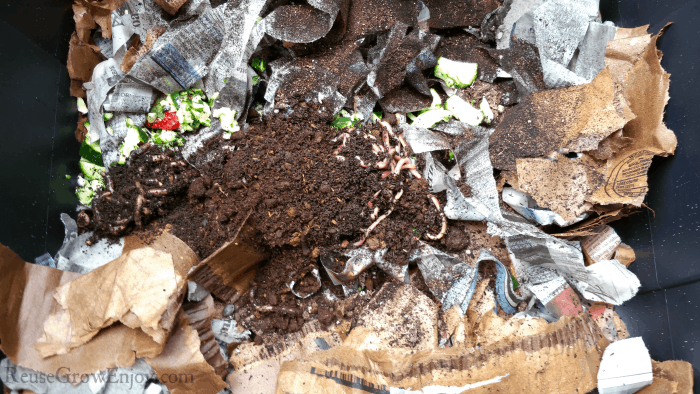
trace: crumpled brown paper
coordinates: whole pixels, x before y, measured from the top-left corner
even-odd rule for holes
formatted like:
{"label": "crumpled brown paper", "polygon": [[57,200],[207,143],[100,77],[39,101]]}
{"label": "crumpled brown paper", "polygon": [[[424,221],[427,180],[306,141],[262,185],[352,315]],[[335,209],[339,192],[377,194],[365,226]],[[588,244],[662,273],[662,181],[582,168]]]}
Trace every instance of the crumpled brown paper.
{"label": "crumpled brown paper", "polygon": [[650,38],[639,59],[633,62],[637,57],[640,44],[644,42],[646,35],[621,40],[629,42],[625,46],[616,39],[609,42],[606,54],[606,66],[610,64],[613,78],[621,83],[624,94],[630,104],[631,109],[637,117],[624,126],[623,135],[631,139],[631,143],[615,155],[605,166],[605,184],[589,197],[589,201],[600,204],[626,203],[640,206],[648,189],[647,182],[647,171],[653,155],[667,156],[675,152],[677,141],[675,134],[665,126],[663,119],[665,106],[669,98],[668,90],[671,76],[660,66],[661,56],[656,47],[657,42],[666,27],[656,35]]}
{"label": "crumpled brown paper", "polygon": [[573,221],[582,213],[588,211],[593,205],[585,200],[603,183],[603,178],[599,170],[599,164],[585,155],[578,159],[570,159],[563,155],[554,154],[544,158],[518,159],[516,165],[518,176],[518,185],[521,190],[531,195],[539,206],[548,208],[558,214],[566,221]]}
{"label": "crumpled brown paper", "polygon": [[[673,154],[677,143],[675,135],[663,123],[664,108],[668,100],[669,76],[660,65],[660,53],[655,46],[660,34],[652,37],[647,34],[639,35],[642,29],[634,29],[609,42],[606,54],[606,68],[596,79],[607,72],[619,88],[616,94],[623,94],[634,116],[625,124],[622,132],[615,132],[599,143],[597,148],[577,146],[584,149],[570,149],[575,151],[592,150],[579,158],[568,159],[562,155],[550,155],[546,158],[525,158],[516,160],[518,188],[530,194],[540,206],[549,208],[567,220],[572,220],[596,204],[631,204],[640,207],[647,192],[647,172],[653,156]],[[523,157],[521,148],[497,149],[491,153],[508,157],[510,151]],[[508,163],[496,156],[494,162]]]}
{"label": "crumpled brown paper", "polygon": [[0,283],[0,321],[0,343],[3,351],[15,364],[48,374],[91,373],[113,367],[130,367],[135,361],[136,357],[159,354],[163,346],[154,342],[151,337],[139,330],[134,330],[122,325],[115,325],[102,331],[84,346],[75,349],[64,355],[42,358],[34,345],[42,333],[42,323],[49,314],[55,302],[52,296],[56,287],[80,277],[80,274],[62,271],[43,266],[27,263],[5,246],[0,245],[0,268],[3,273]]}
{"label": "crumpled brown paper", "polygon": [[79,346],[89,341],[102,329],[118,321],[131,328],[138,328],[153,338],[156,343],[164,344],[173,321],[162,323],[161,318],[171,303],[177,302],[185,283],[184,277],[175,270],[172,257],[168,254],[148,247],[128,251],[115,260],[57,288],[54,297],[62,309],[47,318],[43,325],[44,333],[36,345],[43,357],[59,354],[65,354],[71,349]]}
{"label": "crumpled brown paper", "polygon": [[599,143],[611,134],[620,129],[635,117],[627,103],[626,99],[614,83],[609,70],[604,68],[591,83],[567,88],[537,92],[522,98],[520,104],[507,112],[504,118],[490,138],[490,154],[494,168],[508,170],[515,169],[517,159],[539,157],[561,149],[568,151],[579,152],[597,149]]}
{"label": "crumpled brown paper", "polygon": [[86,98],[86,92],[83,88],[82,84],[91,80],[93,71],[96,65],[105,59],[101,53],[99,47],[83,42],[79,39],[78,34],[74,32],[69,43],[69,48],[67,64],[67,68],[71,81],[71,96]]}

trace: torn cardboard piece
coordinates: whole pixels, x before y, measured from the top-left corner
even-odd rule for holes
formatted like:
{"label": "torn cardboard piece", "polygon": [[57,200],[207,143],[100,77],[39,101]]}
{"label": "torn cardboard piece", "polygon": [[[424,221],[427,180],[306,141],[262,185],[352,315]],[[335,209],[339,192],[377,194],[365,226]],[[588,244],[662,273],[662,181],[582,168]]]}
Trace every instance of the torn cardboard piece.
{"label": "torn cardboard piece", "polygon": [[323,352],[318,352],[283,364],[277,380],[278,392],[298,393],[315,392],[344,392],[346,387],[356,387],[363,390],[380,393],[452,392],[457,393],[467,390],[476,393],[487,393],[495,390],[512,393],[587,392],[595,388],[600,357],[608,343],[595,324],[583,314],[572,318],[562,318],[559,322],[547,325],[545,329],[535,334],[509,342],[501,342],[484,346],[480,348],[451,348],[420,352],[402,351],[396,349],[366,350],[362,351],[346,344],[360,342],[367,333],[362,330],[352,331],[343,346]]}
{"label": "torn cardboard piece", "polygon": [[[658,394],[671,392],[679,394],[692,394],[693,390],[694,377],[693,372],[693,366],[689,362],[677,360],[671,360],[660,362],[652,360],[653,384],[637,392],[643,394]],[[669,387],[675,388],[675,391],[662,390]]]}
{"label": "torn cardboard piece", "polygon": [[342,345],[342,340],[336,332],[323,330],[318,320],[313,320],[302,327],[301,331],[286,335],[277,342],[272,344],[256,345],[252,343],[247,343],[237,347],[230,359],[230,363],[236,370],[228,376],[227,381],[233,393],[243,393],[254,392],[262,394],[271,394],[276,392],[276,379],[281,366],[285,361],[298,359],[303,355],[326,350]]}
{"label": "torn cardboard piece", "polygon": [[222,354],[214,333],[211,322],[216,311],[212,297],[209,294],[203,301],[195,303],[183,303],[182,310],[188,316],[190,326],[197,331],[200,343],[200,352],[209,365],[213,367],[216,374],[224,380],[228,373],[227,369],[228,363]]}
{"label": "torn cardboard piece", "polygon": [[198,260],[193,252],[177,238],[168,233],[164,233],[147,246],[143,241],[134,236],[126,238],[123,253],[120,257],[56,289],[54,297],[60,307],[43,323],[43,334],[36,346],[43,357],[63,354],[91,340],[101,329],[119,321],[128,327],[141,330],[153,338],[157,344],[164,344],[185,293],[185,275]]}
{"label": "torn cardboard piece", "polygon": [[653,379],[652,372],[652,365],[649,353],[641,337],[635,337],[622,340],[612,343],[606,348],[601,360],[597,377],[598,381],[598,390],[600,394],[630,394],[636,392],[642,388],[651,384]]}
{"label": "torn cardboard piece", "polygon": [[614,342],[618,340],[626,339],[630,335],[625,324],[611,306],[603,303],[595,303],[587,311],[593,320],[597,323],[603,334],[609,342]]}
{"label": "torn cardboard piece", "polygon": [[555,224],[560,227],[566,227],[581,221],[588,217],[588,213],[583,213],[572,221],[566,221],[558,214],[549,209],[538,206],[536,201],[531,196],[512,187],[504,187],[502,191],[502,200],[518,213],[532,222],[542,225],[548,225]]}
{"label": "torn cardboard piece", "polygon": [[419,351],[437,348],[438,340],[436,325],[438,314],[438,307],[431,299],[411,285],[390,282],[386,282],[354,320],[353,329],[350,335],[356,330],[366,333],[359,342],[359,336],[348,337],[345,342],[346,346],[359,350],[363,349],[380,351],[389,348]]}
{"label": "torn cardboard piece", "polygon": [[267,256],[257,247],[256,232],[253,227],[246,224],[247,217],[242,221],[234,239],[226,243],[204,260],[188,274],[188,279],[198,283],[225,302],[229,302],[237,292],[235,288],[241,275],[255,264],[263,260]]}
{"label": "torn cardboard piece", "polygon": [[584,255],[587,259],[588,265],[595,263],[602,260],[608,260],[613,258],[617,251],[618,247],[621,243],[621,239],[620,238],[613,228],[607,225],[604,225],[594,230],[597,234],[584,237],[581,240],[581,244]]}
{"label": "torn cardboard piece", "polygon": [[159,4],[167,13],[171,15],[175,15],[177,12],[187,0],[155,0],[157,4]]}
{"label": "torn cardboard piece", "polygon": [[538,205],[550,209],[567,222],[574,222],[583,214],[591,209],[592,204],[586,200],[603,184],[602,175],[597,162],[590,159],[585,155],[577,159],[572,159],[557,153],[553,153],[544,158],[516,159],[516,166],[518,177],[518,185],[521,190],[531,195]]}
{"label": "torn cardboard piece", "polygon": [[596,149],[600,141],[621,128],[635,117],[621,92],[616,90],[609,71],[604,70],[589,84],[562,89],[545,91],[532,94],[523,98],[520,104],[507,112],[491,137],[490,151],[494,167],[503,170],[514,170],[517,158],[541,157],[553,151],[578,152]]}
{"label": "torn cardboard piece", "polygon": [[196,330],[190,326],[189,319],[183,311],[178,316],[175,327],[162,352],[153,358],[146,359],[147,363],[151,366],[159,377],[168,377],[160,382],[166,385],[171,394],[215,394],[227,387],[226,383],[218,376],[213,367],[209,364],[200,351],[201,343]]}

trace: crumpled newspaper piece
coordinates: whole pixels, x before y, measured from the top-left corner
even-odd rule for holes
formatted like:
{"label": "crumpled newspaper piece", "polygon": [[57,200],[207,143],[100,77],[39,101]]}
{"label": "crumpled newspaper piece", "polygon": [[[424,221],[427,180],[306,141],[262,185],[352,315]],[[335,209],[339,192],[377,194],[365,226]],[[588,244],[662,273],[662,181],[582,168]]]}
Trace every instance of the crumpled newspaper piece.
{"label": "crumpled newspaper piece", "polygon": [[454,305],[458,306],[462,314],[466,313],[476,287],[478,279],[479,262],[492,261],[495,265],[497,270],[496,291],[496,297],[501,308],[508,314],[514,314],[517,310],[517,306],[523,299],[515,293],[511,276],[507,268],[486,249],[481,249],[475,267],[436,249],[420,241],[419,247],[414,249],[410,258],[411,261],[416,261],[426,284],[437,299],[441,301],[443,311],[447,311]]}
{"label": "crumpled newspaper piece", "polygon": [[[452,177],[447,176],[443,177],[447,185],[447,202],[443,210],[447,217],[454,220],[485,220],[488,224],[488,232],[492,235],[501,237],[505,242],[518,279],[524,288],[546,304],[563,291],[568,281],[589,300],[612,303],[618,305],[634,296],[640,286],[639,279],[616,260],[608,260],[599,267],[585,267],[580,243],[563,240],[544,233],[521,217],[506,213],[501,210],[497,187],[489,154],[489,140],[491,130],[483,128],[473,128],[475,138],[453,149],[456,159],[463,171],[463,181],[471,187],[471,197],[465,197]],[[601,275],[602,272],[608,272],[610,276]]]}

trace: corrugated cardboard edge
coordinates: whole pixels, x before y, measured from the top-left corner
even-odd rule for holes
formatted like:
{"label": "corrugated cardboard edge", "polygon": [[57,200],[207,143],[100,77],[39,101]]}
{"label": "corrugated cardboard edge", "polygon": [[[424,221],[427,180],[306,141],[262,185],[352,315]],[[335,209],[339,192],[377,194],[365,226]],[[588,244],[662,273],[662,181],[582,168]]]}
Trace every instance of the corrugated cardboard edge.
{"label": "corrugated cardboard edge", "polygon": [[481,382],[501,376],[501,381],[472,389],[469,393],[484,393],[496,390],[511,393],[534,393],[588,392],[597,386],[597,374],[602,354],[608,343],[594,322],[586,314],[565,318],[547,326],[547,332],[508,342],[501,342],[479,348],[454,348],[412,353],[383,350],[359,352],[344,346],[283,363],[278,379],[277,393],[330,392],[344,386],[362,385],[388,391],[392,386],[416,389],[430,385],[462,387],[466,384]]}
{"label": "corrugated cardboard edge", "polygon": [[228,365],[227,361],[222,355],[214,333],[211,327],[211,321],[216,310],[214,304],[213,298],[209,294],[204,300],[198,303],[187,303],[183,304],[183,311],[187,314],[190,319],[190,326],[196,330],[199,336],[201,344],[200,351],[209,364],[213,367],[217,375],[224,379],[228,373],[227,369]]}
{"label": "corrugated cardboard edge", "polygon": [[266,258],[265,254],[256,244],[256,232],[254,228],[245,224],[252,211],[249,211],[242,219],[234,239],[226,243],[199,264],[188,276],[188,280],[196,282],[204,287],[218,298],[225,302],[230,303],[237,294],[241,295],[236,289],[240,276],[246,273],[252,266]]}

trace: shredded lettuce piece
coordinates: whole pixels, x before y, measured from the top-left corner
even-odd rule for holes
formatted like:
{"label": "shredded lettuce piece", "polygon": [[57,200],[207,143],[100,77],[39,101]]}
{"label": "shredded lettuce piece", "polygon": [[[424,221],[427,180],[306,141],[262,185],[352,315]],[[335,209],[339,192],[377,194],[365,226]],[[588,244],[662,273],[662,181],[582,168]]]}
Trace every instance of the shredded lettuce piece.
{"label": "shredded lettuce piece", "polygon": [[258,58],[254,58],[251,63],[251,67],[256,70],[260,72],[264,72],[266,69],[265,61],[262,59]]}
{"label": "shredded lettuce piece", "polygon": [[491,122],[494,118],[494,114],[490,107],[489,103],[488,102],[484,97],[481,102],[480,105],[480,109],[484,116],[484,121],[489,124],[491,123]]}
{"label": "shredded lettuce piece", "polygon": [[416,127],[431,128],[436,124],[441,121],[447,121],[453,116],[451,112],[440,107],[439,108],[431,109],[422,113],[414,119],[412,125]]}
{"label": "shredded lettuce piece", "polygon": [[83,99],[79,97],[78,99],[77,97],[77,108],[79,112],[83,114],[87,114],[88,113],[88,109]]}
{"label": "shredded lettuce piece", "polygon": [[458,96],[454,95],[446,100],[446,108],[459,120],[472,126],[477,126],[483,121],[484,115],[481,110],[475,108]]}
{"label": "shredded lettuce piece", "polygon": [[235,119],[236,111],[230,108],[226,107],[222,107],[214,110],[213,115],[214,117],[219,119],[221,123],[221,127],[225,132],[223,136],[224,139],[229,139],[232,133],[240,130],[238,123]]}
{"label": "shredded lettuce piece", "polygon": [[434,71],[435,76],[443,80],[446,86],[450,88],[464,88],[469,86],[474,82],[477,77],[477,71],[478,67],[477,63],[473,63],[454,61],[440,56],[437,61],[437,65]]}

